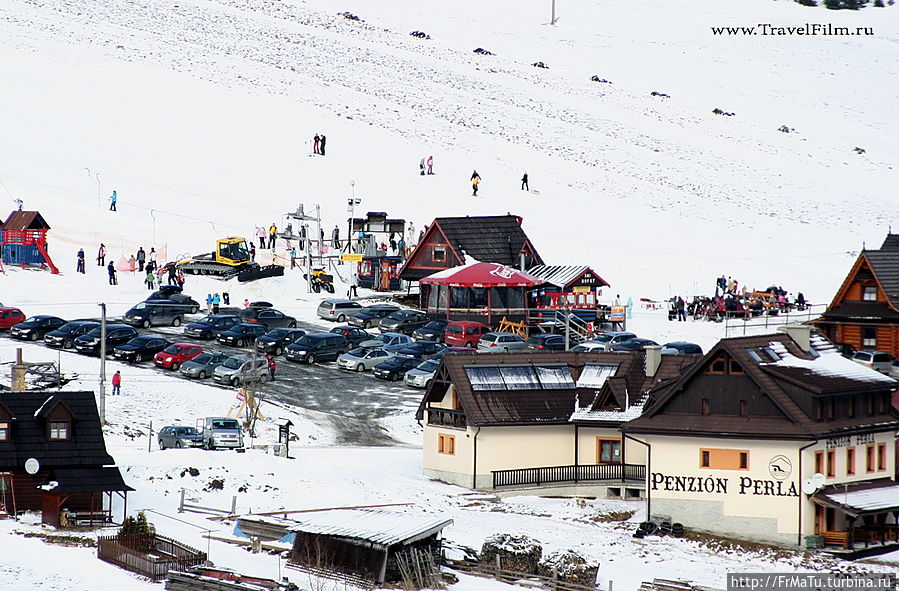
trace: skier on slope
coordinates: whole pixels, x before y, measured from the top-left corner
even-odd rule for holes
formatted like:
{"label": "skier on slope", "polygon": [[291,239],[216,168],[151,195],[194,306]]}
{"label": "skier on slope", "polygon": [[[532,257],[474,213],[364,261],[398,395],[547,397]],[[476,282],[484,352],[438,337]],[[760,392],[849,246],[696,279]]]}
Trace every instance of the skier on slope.
{"label": "skier on slope", "polygon": [[479,182],[481,180],[479,175],[476,170],[474,170],[471,179],[473,191],[472,196],[477,196]]}

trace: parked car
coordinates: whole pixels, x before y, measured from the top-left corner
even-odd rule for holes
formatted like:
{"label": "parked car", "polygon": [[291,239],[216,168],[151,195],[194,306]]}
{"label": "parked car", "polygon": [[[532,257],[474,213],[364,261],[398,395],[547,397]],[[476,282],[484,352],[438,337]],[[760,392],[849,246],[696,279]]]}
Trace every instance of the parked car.
{"label": "parked car", "polygon": [[631,352],[644,351],[646,346],[656,346],[659,344],[653,340],[642,338],[635,338],[611,344],[611,350],[621,352]]}
{"label": "parked car", "polygon": [[183,313],[188,314],[194,314],[198,313],[201,307],[199,303],[191,297],[182,293],[172,293],[166,298],[160,298],[167,301],[168,301]]}
{"label": "parked car", "polygon": [[139,303],[127,311],[123,317],[123,322],[130,325],[146,328],[153,326],[165,325],[178,326],[182,323],[184,313],[182,309],[169,300],[149,300]]}
{"label": "parked car", "polygon": [[524,339],[516,334],[504,332],[491,332],[482,335],[477,347],[478,351],[495,352],[508,352],[521,351],[526,349],[526,345]]}
{"label": "parked car", "polygon": [[672,342],[662,345],[661,354],[675,354],[686,355],[703,356],[703,350],[698,344],[686,342]]}
{"label": "parked car", "polygon": [[411,335],[413,331],[426,325],[429,321],[428,316],[424,313],[412,310],[400,310],[389,315],[381,320],[379,324],[379,329],[383,332],[396,332],[404,334]]}
{"label": "parked car", "polygon": [[893,378],[899,380],[899,359],[895,359],[892,363],[889,370],[888,375]]}
{"label": "parked car", "polygon": [[843,356],[851,359],[856,351],[855,347],[853,345],[845,343],[833,343],[838,352]]}
{"label": "parked car", "polygon": [[[111,352],[117,346],[126,343],[138,335],[137,329],[124,324],[106,324],[106,348],[107,352]],[[76,338],[74,342],[75,349],[80,353],[98,355],[100,351],[101,335],[101,327],[97,326],[86,333]]]}
{"label": "parked car", "polygon": [[138,362],[152,359],[155,355],[169,346],[171,342],[163,338],[152,335],[141,335],[135,337],[127,342],[115,347],[113,351],[113,356],[119,360],[129,362]]}
{"label": "parked car", "polygon": [[530,336],[526,341],[527,348],[531,350],[548,351],[563,351],[565,347],[565,340],[564,335],[560,335],[551,333],[538,333]]}
{"label": "parked car", "polygon": [[439,360],[429,359],[420,363],[415,368],[408,370],[404,376],[404,383],[409,386],[417,388],[427,388],[433,378],[440,363]]}
{"label": "parked car", "polygon": [[349,316],[362,309],[362,305],[357,302],[344,299],[330,298],[323,301],[317,308],[317,315],[321,318],[327,320],[336,321],[342,323],[346,322]]}
{"label": "parked car", "polygon": [[179,294],[183,292],[183,288],[178,285],[160,285],[158,290],[153,292],[148,299],[159,299],[163,300],[167,299],[174,294]]}
{"label": "parked car", "polygon": [[281,355],[287,346],[295,342],[307,332],[303,330],[292,328],[275,328],[256,338],[255,345],[258,351],[275,355]]}
{"label": "parked car", "polygon": [[337,359],[337,366],[340,368],[360,372],[371,369],[375,365],[382,362],[392,355],[390,353],[381,348],[367,348],[359,347],[340,355]]}
{"label": "parked car", "polygon": [[444,341],[447,345],[454,346],[463,346],[475,348],[478,344],[482,335],[491,331],[489,327],[481,323],[470,321],[453,321],[448,323],[445,333]]}
{"label": "parked car", "polygon": [[605,352],[608,342],[601,342],[593,340],[586,340],[570,348],[571,351],[580,352]]}
{"label": "parked car", "polygon": [[94,328],[99,327],[101,323],[91,320],[77,320],[68,322],[59,328],[45,334],[44,341],[47,346],[68,349],[74,347],[74,341],[77,337],[87,333]]}
{"label": "parked car", "polygon": [[60,328],[67,323],[66,321],[56,316],[44,315],[36,315],[10,327],[10,336],[18,339],[36,341],[43,338],[47,333]]}
{"label": "parked car", "polygon": [[885,374],[889,372],[893,361],[893,357],[887,353],[874,350],[862,350],[854,353],[850,360]]}
{"label": "parked car", "polygon": [[381,347],[389,351],[394,352],[413,344],[411,337],[402,334],[386,332],[378,335],[371,340],[364,341],[359,345],[362,347],[376,348]]}
{"label": "parked car", "polygon": [[153,359],[156,366],[174,370],[178,370],[184,363],[193,359],[203,353],[203,348],[197,345],[188,343],[173,343],[155,355]]}
{"label": "parked car", "polygon": [[210,450],[214,450],[221,447],[225,448],[238,449],[243,447],[243,436],[242,429],[237,419],[225,417],[207,417],[196,420],[196,427],[202,436],[203,448]]}
{"label": "parked car", "polygon": [[458,346],[450,346],[452,347],[447,347],[428,357],[428,359],[438,361],[448,354],[469,353],[477,353],[476,349],[470,347]]}
{"label": "parked car", "polygon": [[416,358],[422,360],[438,353],[443,350],[445,346],[434,341],[414,341],[409,345],[398,350],[397,354]]}
{"label": "parked car", "polygon": [[378,304],[365,307],[357,311],[348,317],[348,323],[354,326],[364,328],[372,328],[378,325],[381,320],[391,314],[400,310],[398,306],[386,304]]}
{"label": "parked car", "polygon": [[203,446],[203,439],[202,435],[195,427],[185,426],[166,426],[161,429],[158,434],[158,446],[160,450],[164,450],[168,448],[174,448],[178,449],[187,448],[198,448]]}
{"label": "parked car", "polygon": [[20,309],[12,307],[0,307],[0,330],[4,330],[9,329],[16,324],[23,322],[26,318]]}
{"label": "parked car", "polygon": [[189,336],[202,339],[212,339],[221,331],[227,330],[240,323],[240,318],[235,315],[209,315],[198,321],[186,325],[184,329],[184,333]]}
{"label": "parked car", "polygon": [[213,374],[214,370],[230,357],[227,353],[211,351],[205,351],[205,352],[187,362],[183,363],[180,369],[181,375],[190,378],[204,379]]}
{"label": "parked car", "polygon": [[213,379],[217,382],[234,386],[251,382],[266,382],[271,376],[267,359],[263,356],[252,356],[245,354],[233,355],[227,359],[213,371]]}
{"label": "parked car", "polygon": [[255,342],[256,338],[263,336],[266,332],[266,327],[260,324],[242,323],[231,327],[227,330],[220,331],[216,336],[217,341],[225,345],[242,347]]}
{"label": "parked car", "polygon": [[406,372],[413,369],[422,362],[420,359],[403,355],[396,355],[376,365],[372,369],[372,373],[376,378],[392,381],[398,381],[403,379]]}
{"label": "parked car", "polygon": [[411,335],[414,340],[430,340],[438,342],[442,342],[445,334],[448,321],[444,320],[430,320],[427,324],[414,330]]}
{"label": "parked car", "polygon": [[611,331],[602,333],[591,339],[591,342],[601,344],[604,346],[604,350],[608,351],[612,350],[612,345],[621,342],[632,339],[637,338],[637,335],[631,332],[619,331]]}
{"label": "parked car", "polygon": [[346,352],[348,348],[346,339],[341,335],[329,333],[313,333],[305,335],[293,344],[288,346],[285,351],[285,357],[292,361],[311,363],[319,361],[332,361],[337,359],[339,355]]}
{"label": "parked car", "polygon": [[342,335],[347,341],[349,347],[354,348],[363,342],[372,339],[372,335],[364,330],[362,329],[347,325],[343,325],[334,328],[329,332]]}
{"label": "parked car", "polygon": [[252,306],[240,311],[239,315],[243,323],[257,323],[270,329],[277,328],[296,328],[296,318],[287,315],[273,308],[267,307],[254,307]]}

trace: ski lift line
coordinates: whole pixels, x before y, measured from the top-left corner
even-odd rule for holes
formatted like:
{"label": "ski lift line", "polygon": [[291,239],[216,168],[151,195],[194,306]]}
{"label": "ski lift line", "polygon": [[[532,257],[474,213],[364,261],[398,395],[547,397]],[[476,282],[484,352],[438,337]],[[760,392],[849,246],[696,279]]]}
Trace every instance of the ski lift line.
{"label": "ski lift line", "polygon": [[0,186],[2,186],[4,190],[5,190],[9,197],[13,202],[18,204],[18,201],[12,194],[3,182],[1,178],[0,180]]}
{"label": "ski lift line", "polygon": [[[626,252],[639,252],[650,254],[695,258],[724,259],[731,260],[735,259],[748,260],[783,260],[783,255],[776,255],[760,257],[753,257],[730,255],[705,255],[693,253],[678,253],[670,251],[664,251],[641,249],[628,246]],[[814,255],[791,255],[792,258],[803,259],[816,259],[826,257],[845,256],[853,254],[848,251],[838,251],[840,252],[822,253]],[[575,240],[586,243],[621,250],[625,250],[625,248],[615,244],[582,238],[574,238]],[[529,229],[536,230],[540,232],[565,238],[570,240],[573,238],[571,234],[558,232],[535,226],[529,225]]]}

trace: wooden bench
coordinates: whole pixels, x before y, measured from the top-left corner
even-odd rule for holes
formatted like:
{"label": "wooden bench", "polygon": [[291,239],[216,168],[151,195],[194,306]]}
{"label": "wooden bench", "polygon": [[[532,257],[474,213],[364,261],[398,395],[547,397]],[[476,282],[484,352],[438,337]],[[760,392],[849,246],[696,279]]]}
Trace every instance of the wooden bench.
{"label": "wooden bench", "polygon": [[849,549],[849,532],[845,531],[826,531],[821,534],[826,545],[836,545],[844,548]]}
{"label": "wooden bench", "polygon": [[107,511],[69,511],[67,516],[69,521],[72,525],[80,525],[100,523],[112,523],[112,518],[111,513]]}

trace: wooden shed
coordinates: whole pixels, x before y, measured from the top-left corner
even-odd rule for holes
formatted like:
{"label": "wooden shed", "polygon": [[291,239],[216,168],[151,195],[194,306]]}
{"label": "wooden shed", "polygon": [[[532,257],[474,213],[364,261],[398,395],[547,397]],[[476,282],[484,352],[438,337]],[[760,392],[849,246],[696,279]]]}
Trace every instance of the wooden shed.
{"label": "wooden shed", "polygon": [[46,265],[54,275],[59,272],[57,268],[53,263],[47,251],[47,231],[51,228],[38,211],[13,211],[0,227],[0,250],[2,250],[2,263],[9,265]]}

